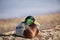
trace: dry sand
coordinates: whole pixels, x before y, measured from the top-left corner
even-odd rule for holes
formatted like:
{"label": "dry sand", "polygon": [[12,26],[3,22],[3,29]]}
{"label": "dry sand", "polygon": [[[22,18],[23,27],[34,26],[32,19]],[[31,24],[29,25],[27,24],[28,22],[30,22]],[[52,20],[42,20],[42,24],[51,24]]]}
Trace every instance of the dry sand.
{"label": "dry sand", "polygon": [[35,16],[36,22],[37,20],[40,24],[39,30],[40,30],[39,34],[34,38],[30,39],[16,36],[15,33],[15,29],[18,24],[22,21],[24,21],[24,18],[20,18],[8,19],[0,19],[0,40],[60,40],[60,13],[56,13],[54,14],[48,14],[39,16]]}

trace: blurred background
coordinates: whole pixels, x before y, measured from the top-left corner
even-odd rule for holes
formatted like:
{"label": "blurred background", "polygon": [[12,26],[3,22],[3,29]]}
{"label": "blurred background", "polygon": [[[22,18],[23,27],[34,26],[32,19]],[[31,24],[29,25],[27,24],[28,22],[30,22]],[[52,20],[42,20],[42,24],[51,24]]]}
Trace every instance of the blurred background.
{"label": "blurred background", "polygon": [[7,18],[17,18],[24,17],[29,15],[33,15],[34,16],[35,15],[40,15],[45,14],[49,13],[47,14],[55,12],[60,12],[60,0],[0,0],[0,19]]}

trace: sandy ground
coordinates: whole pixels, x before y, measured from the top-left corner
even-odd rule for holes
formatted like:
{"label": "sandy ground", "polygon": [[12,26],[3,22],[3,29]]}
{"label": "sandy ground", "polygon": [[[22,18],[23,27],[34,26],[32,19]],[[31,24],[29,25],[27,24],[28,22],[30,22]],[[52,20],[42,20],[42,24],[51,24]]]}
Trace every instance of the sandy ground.
{"label": "sandy ground", "polygon": [[8,19],[0,19],[0,40],[60,40],[60,13],[56,13],[54,14],[49,14],[37,16],[35,16],[36,22],[37,20],[40,24],[39,30],[40,30],[39,34],[34,38],[30,39],[16,36],[15,33],[15,29],[18,24],[22,21],[24,21],[24,18],[20,18]]}

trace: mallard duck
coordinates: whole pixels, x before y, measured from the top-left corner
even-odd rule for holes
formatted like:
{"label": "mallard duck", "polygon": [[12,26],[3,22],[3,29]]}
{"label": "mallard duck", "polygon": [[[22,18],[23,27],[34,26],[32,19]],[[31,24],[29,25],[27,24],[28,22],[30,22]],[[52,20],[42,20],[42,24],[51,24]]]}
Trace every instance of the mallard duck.
{"label": "mallard duck", "polygon": [[18,26],[16,30],[16,34],[19,36],[22,36],[28,38],[33,38],[38,35],[39,31],[36,24],[38,24],[40,23],[37,23],[33,17],[32,16],[28,16],[23,23]]}

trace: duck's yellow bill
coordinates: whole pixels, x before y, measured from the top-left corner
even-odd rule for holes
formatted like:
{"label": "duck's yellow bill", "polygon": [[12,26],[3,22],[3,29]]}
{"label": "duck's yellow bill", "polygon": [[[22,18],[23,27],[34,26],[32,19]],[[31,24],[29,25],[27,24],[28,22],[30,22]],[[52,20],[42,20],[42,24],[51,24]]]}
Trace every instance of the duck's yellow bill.
{"label": "duck's yellow bill", "polygon": [[37,25],[39,25],[41,24],[35,21],[34,23]]}

